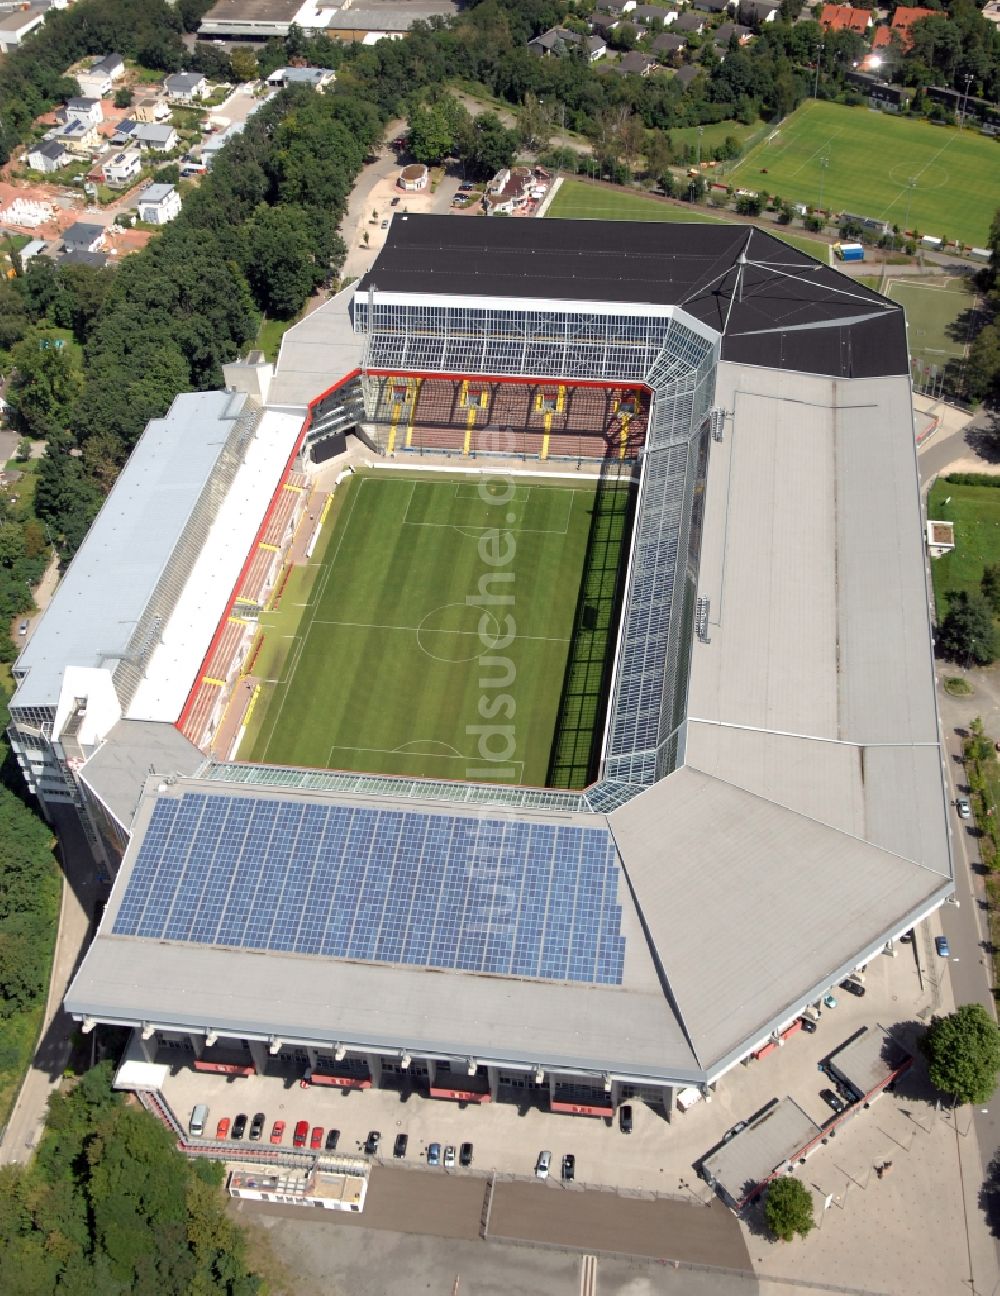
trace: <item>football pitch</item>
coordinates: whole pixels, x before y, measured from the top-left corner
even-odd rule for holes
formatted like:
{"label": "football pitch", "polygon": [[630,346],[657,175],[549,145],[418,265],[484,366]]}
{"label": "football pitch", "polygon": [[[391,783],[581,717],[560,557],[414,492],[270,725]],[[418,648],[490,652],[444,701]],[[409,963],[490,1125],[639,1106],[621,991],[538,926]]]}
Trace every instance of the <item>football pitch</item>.
{"label": "football pitch", "polygon": [[[715,216],[690,206],[665,202],[656,198],[603,185],[595,185],[575,180],[564,180],[546,213],[546,217],[569,219],[589,219],[679,223],[731,223],[725,213]],[[760,222],[761,228],[809,255],[827,264],[829,256],[829,244],[801,235],[788,235],[783,228],[768,222]]]}
{"label": "football pitch", "polygon": [[779,195],[787,200],[884,220],[926,234],[983,246],[995,211],[1000,147],[996,142],[975,132],[941,127],[864,108],[808,100],[748,154],[727,177],[732,185]]}
{"label": "football pitch", "polygon": [[262,684],[239,754],[240,760],[394,775],[535,785],[584,786],[592,766],[608,659],[614,644],[621,559],[628,542],[630,489],[584,482],[563,485],[529,479],[358,474],[341,485],[310,566],[294,570],[274,609],[261,614],[261,638],[252,673]]}

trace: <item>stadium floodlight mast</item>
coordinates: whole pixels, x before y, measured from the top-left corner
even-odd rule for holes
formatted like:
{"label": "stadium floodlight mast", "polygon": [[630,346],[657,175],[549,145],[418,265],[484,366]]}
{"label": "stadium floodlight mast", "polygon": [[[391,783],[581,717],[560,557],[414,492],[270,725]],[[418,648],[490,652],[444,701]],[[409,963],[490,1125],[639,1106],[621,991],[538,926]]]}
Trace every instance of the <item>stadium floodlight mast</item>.
{"label": "stadium floodlight mast", "polygon": [[827,153],[819,158],[820,176],[819,199],[818,207],[820,211],[824,210],[823,206],[825,179],[826,173],[830,165],[830,157]]}
{"label": "stadium floodlight mast", "polygon": [[959,125],[960,129],[964,127],[964,123],[967,107],[971,83],[974,74],[970,72],[965,74],[964,78],[965,84],[965,89],[959,117]]}
{"label": "stadium floodlight mast", "polygon": [[904,220],[904,234],[908,232],[909,222],[910,206],[911,200],[917,184],[917,176],[911,176],[907,182],[907,193],[906,214]]}
{"label": "stadium floodlight mast", "polygon": [[820,43],[817,48],[816,55],[815,77],[814,88],[814,98],[818,98],[818,86],[820,71],[821,58],[825,47],[825,43]]}

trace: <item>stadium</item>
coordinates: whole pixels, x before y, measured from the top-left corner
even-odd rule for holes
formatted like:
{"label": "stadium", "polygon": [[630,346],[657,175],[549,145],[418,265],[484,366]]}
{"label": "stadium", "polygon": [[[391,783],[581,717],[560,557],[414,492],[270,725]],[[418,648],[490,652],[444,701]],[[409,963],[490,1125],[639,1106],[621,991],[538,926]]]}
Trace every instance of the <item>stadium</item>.
{"label": "stadium", "polygon": [[100,1021],[134,1030],[123,1076],[181,1130],[159,1087],[170,1066],[234,1074],[279,1074],[348,1089],[409,1082],[430,1096],[479,1102],[529,1099],[566,1113],[608,1116],[630,1096],[670,1113],[683,1090],[706,1092],[737,1062],[786,1036],[804,1007],[937,907],[953,891],[903,317],[898,306],[751,227],[544,221],[470,221],[402,215],[367,276],[287,332],[275,367],[256,357],[226,368],[226,391],[183,396],[147,429],[17,666],[10,735],[23,769],[48,810],[74,805],[113,884],[101,925],[64,1002],[87,1031]]}

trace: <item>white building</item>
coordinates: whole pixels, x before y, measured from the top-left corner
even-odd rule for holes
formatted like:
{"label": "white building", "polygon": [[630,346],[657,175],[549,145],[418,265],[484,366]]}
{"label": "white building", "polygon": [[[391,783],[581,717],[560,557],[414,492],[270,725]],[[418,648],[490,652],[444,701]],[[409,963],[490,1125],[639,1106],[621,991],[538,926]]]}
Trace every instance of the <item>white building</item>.
{"label": "white building", "polygon": [[20,45],[27,36],[44,22],[47,8],[38,4],[0,12],[0,53],[8,52]]}
{"label": "white building", "polygon": [[140,221],[157,225],[163,225],[174,219],[181,211],[181,196],[172,184],[153,184],[148,187],[138,199],[138,212]]}
{"label": "white building", "polygon": [[80,121],[93,126],[98,126],[103,120],[103,110],[101,100],[97,98],[74,97],[68,100],[65,106],[58,112],[59,119],[65,123],[73,121]]}
{"label": "white building", "polygon": [[138,149],[128,148],[115,153],[102,164],[102,169],[106,182],[113,185],[122,185],[126,184],[138,175],[142,166],[141,155]]}
{"label": "white building", "polygon": [[207,79],[199,73],[180,73],[167,76],[164,81],[164,89],[168,97],[172,102],[183,103],[189,103],[201,100],[209,96],[209,88]]}
{"label": "white building", "polygon": [[26,155],[28,165],[31,169],[48,174],[60,170],[72,160],[72,155],[58,139],[51,139],[42,141],[31,148]]}

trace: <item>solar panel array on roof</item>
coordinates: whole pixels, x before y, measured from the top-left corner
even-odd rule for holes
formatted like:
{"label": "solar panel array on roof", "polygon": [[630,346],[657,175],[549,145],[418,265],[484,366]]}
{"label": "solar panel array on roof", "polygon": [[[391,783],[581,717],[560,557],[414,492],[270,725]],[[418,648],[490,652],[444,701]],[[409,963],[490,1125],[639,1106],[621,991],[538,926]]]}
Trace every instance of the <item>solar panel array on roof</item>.
{"label": "solar panel array on roof", "polygon": [[433,967],[511,976],[614,985],[622,983],[624,957],[616,850],[608,829],[343,805],[323,805],[276,799],[188,794],[158,799],[112,929],[115,935]]}

